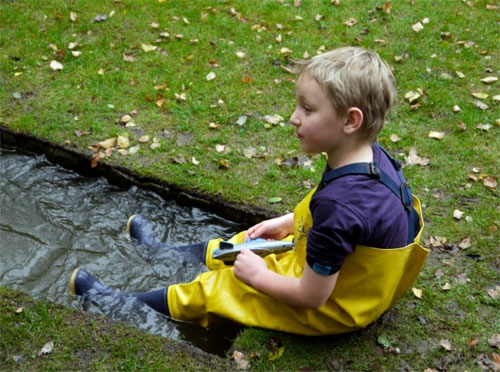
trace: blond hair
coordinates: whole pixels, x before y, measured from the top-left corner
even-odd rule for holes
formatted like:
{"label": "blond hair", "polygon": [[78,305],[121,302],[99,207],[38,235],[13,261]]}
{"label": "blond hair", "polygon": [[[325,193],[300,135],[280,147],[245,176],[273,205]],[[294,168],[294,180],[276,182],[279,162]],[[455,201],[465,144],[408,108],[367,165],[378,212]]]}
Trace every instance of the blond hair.
{"label": "blond hair", "polygon": [[374,142],[384,124],[386,116],[394,102],[397,92],[395,79],[389,65],[379,57],[378,53],[358,47],[343,47],[316,56],[309,60],[295,61],[297,70],[300,75],[306,74],[315,79],[329,97],[335,110],[340,114],[344,114],[351,107],[358,107],[363,113],[363,122],[360,130],[364,138]]}

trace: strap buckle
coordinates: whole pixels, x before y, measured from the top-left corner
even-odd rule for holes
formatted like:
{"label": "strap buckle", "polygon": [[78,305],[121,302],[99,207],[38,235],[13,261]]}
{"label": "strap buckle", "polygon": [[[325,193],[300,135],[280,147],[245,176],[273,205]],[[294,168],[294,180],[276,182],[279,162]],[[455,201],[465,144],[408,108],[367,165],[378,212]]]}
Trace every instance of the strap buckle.
{"label": "strap buckle", "polygon": [[377,164],[374,162],[370,162],[369,165],[369,171],[371,175],[376,177],[378,179],[382,178],[381,177],[381,171]]}

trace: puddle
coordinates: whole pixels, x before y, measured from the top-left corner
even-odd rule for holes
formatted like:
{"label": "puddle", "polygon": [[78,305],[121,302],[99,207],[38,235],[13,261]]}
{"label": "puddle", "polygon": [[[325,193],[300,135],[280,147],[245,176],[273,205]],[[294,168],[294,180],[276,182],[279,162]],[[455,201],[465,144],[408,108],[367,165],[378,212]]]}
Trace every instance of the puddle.
{"label": "puddle", "polygon": [[123,320],[154,334],[188,342],[207,352],[223,355],[240,326],[225,321],[212,329],[206,330],[198,326],[171,321],[130,298],[90,296],[85,302],[70,295],[68,283],[74,267],[84,267],[105,284],[111,287],[130,292],[147,291],[164,287],[170,284],[192,280],[199,272],[206,270],[202,265],[164,257],[152,260],[141,253],[136,245],[127,238],[125,231],[127,217],[140,213],[151,219],[156,237],[173,245],[194,243],[217,237],[227,238],[242,229],[240,225],[197,208],[181,206],[174,201],[167,201],[152,192],[135,187],[125,189],[109,184],[105,178],[88,178],[49,162],[44,155],[31,154],[25,151],[3,146],[0,151],[0,285],[21,290],[36,298],[41,298],[66,306],[102,313],[114,319]]}

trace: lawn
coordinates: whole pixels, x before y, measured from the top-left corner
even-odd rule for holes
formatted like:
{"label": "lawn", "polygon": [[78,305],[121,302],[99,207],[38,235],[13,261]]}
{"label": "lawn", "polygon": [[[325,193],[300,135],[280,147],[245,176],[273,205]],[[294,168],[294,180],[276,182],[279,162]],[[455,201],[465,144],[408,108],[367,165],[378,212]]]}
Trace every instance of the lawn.
{"label": "lawn", "polygon": [[[500,97],[498,40],[500,13],[498,1],[436,1],[426,0],[384,1],[320,1],[294,0],[244,1],[105,0],[67,1],[10,1],[0,2],[0,126],[30,134],[92,157],[94,167],[106,162],[203,194],[220,197],[231,203],[262,208],[276,214],[288,211],[319,181],[326,159],[302,153],[289,119],[294,107],[294,75],[289,71],[294,59],[306,58],[339,46],[356,45],[375,50],[392,65],[398,84],[398,102],[378,140],[402,161],[411,186],[423,201],[426,226],[423,239],[432,250],[426,266],[410,291],[376,323],[356,334],[322,338],[307,338],[249,328],[240,333],[233,345],[255,370],[467,370],[500,368],[499,345],[500,270],[499,247],[500,210],[498,180],[500,165]],[[13,357],[23,348],[23,339],[12,337],[12,344],[2,337],[0,363],[14,369]],[[68,369],[64,354],[52,353],[53,369]],[[14,317],[2,322],[2,336],[18,326]],[[112,354],[114,366],[130,355]],[[21,368],[30,369],[38,358],[24,360]],[[159,365],[138,362],[141,369],[155,370]],[[102,348],[91,354],[100,361]],[[133,369],[132,365],[123,364],[122,369]],[[5,302],[10,295],[1,291]]]}

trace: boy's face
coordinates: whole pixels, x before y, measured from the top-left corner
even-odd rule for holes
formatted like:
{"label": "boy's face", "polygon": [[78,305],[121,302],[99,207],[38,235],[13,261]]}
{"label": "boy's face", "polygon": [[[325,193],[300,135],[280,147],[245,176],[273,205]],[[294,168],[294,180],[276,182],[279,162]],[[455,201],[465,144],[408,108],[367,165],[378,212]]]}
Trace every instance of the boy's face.
{"label": "boy's face", "polygon": [[342,143],[345,118],[337,114],[331,103],[330,99],[316,81],[315,79],[306,74],[302,74],[297,81],[295,90],[297,102],[296,108],[290,119],[291,124],[296,127],[296,133],[301,143],[301,150],[308,153],[317,153],[326,152],[330,158]]}

